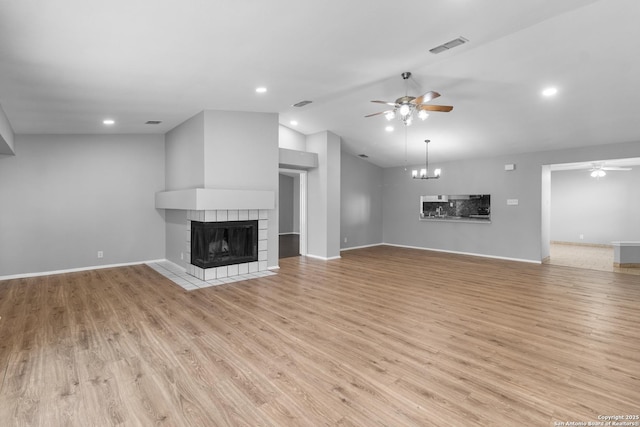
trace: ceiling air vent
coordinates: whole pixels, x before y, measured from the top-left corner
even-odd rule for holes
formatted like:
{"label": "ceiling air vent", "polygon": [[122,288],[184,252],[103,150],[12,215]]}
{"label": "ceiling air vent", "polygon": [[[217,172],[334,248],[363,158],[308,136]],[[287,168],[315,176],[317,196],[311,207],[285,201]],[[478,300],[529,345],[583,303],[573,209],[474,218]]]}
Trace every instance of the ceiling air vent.
{"label": "ceiling air vent", "polygon": [[368,156],[365,154],[359,154],[358,157],[365,159],[369,157],[370,156]]}
{"label": "ceiling air vent", "polygon": [[145,122],[145,124],[150,125],[157,125],[161,123],[162,123],[162,121],[156,120],[149,120]]}
{"label": "ceiling air vent", "polygon": [[430,50],[431,53],[436,54],[440,53],[453,48],[461,45],[469,41],[463,37],[460,37],[443,44],[431,49]]}
{"label": "ceiling air vent", "polygon": [[303,107],[311,103],[312,103],[312,101],[306,100],[305,101],[301,101],[292,105],[295,107]]}

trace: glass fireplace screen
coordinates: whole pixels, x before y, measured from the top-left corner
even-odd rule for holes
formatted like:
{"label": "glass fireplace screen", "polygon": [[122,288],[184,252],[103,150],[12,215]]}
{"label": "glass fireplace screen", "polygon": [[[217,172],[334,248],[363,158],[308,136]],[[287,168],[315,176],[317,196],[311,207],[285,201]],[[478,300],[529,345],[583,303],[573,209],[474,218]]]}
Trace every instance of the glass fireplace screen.
{"label": "glass fireplace screen", "polygon": [[191,264],[205,269],[215,267],[257,261],[258,233],[258,221],[203,222],[191,221]]}

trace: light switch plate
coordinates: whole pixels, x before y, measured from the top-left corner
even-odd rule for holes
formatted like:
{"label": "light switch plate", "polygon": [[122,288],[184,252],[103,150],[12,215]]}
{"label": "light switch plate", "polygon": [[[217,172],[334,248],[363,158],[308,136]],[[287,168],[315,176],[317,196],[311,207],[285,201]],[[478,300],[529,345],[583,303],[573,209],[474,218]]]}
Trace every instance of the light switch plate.
{"label": "light switch plate", "polygon": [[519,204],[519,200],[517,199],[507,199],[507,205],[510,206],[515,206]]}

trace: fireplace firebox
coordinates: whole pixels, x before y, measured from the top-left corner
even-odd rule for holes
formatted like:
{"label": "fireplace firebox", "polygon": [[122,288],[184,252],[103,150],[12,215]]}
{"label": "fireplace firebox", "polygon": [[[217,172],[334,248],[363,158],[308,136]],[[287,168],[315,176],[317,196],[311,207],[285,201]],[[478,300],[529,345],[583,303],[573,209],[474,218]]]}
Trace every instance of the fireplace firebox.
{"label": "fireplace firebox", "polygon": [[191,264],[204,269],[251,262],[258,260],[258,221],[251,220],[247,221],[209,222],[191,221]]}

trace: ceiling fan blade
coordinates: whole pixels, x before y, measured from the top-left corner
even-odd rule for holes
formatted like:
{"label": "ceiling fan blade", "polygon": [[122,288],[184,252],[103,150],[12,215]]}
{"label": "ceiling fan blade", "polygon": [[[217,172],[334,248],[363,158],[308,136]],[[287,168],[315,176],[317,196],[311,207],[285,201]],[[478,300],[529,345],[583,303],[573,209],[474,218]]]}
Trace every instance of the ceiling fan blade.
{"label": "ceiling fan blade", "polygon": [[374,100],[370,102],[377,103],[388,105],[395,107],[399,107],[399,105],[393,102],[389,102],[376,100]]}
{"label": "ceiling fan blade", "polygon": [[388,112],[392,112],[392,110],[386,110],[388,111],[384,111],[371,114],[364,116],[365,118],[370,117],[371,117],[388,113]]}
{"label": "ceiling fan blade", "polygon": [[423,103],[428,102],[440,96],[440,94],[436,92],[432,91],[430,91],[418,97],[411,101],[412,104],[419,105]]}
{"label": "ceiling fan blade", "polygon": [[434,105],[430,105],[422,104],[423,105],[418,105],[415,107],[419,110],[433,111],[444,112],[450,112],[453,108],[453,106]]}
{"label": "ceiling fan blade", "polygon": [[618,167],[613,166],[609,167],[605,167],[599,168],[606,171],[608,170],[613,171],[628,171],[632,170],[632,168],[624,167]]}

